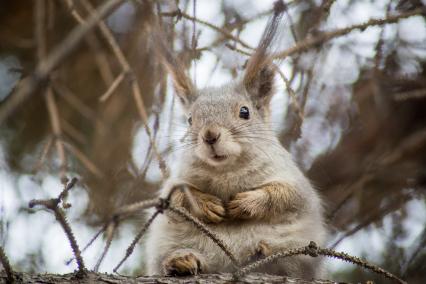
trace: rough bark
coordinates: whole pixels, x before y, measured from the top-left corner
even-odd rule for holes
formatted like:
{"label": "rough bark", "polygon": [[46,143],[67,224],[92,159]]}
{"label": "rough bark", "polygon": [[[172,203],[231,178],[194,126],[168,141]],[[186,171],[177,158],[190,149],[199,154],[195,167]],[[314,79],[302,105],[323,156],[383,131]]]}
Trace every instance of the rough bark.
{"label": "rough bark", "polygon": [[[43,283],[47,284],[52,283],[58,284],[65,283],[111,283],[115,284],[128,283],[165,283],[169,284],[174,283],[236,283],[267,283],[300,284],[327,284],[336,283],[336,282],[325,280],[305,280],[287,277],[255,273],[249,274],[243,277],[238,280],[234,280],[232,274],[206,274],[190,277],[150,277],[146,276],[138,277],[128,277],[116,275],[99,273],[88,272],[86,277],[80,278],[75,275],[77,274],[66,274],[62,275],[54,274],[41,274],[19,273],[15,273],[15,283]],[[6,283],[6,274],[2,271],[0,274],[0,283]]]}

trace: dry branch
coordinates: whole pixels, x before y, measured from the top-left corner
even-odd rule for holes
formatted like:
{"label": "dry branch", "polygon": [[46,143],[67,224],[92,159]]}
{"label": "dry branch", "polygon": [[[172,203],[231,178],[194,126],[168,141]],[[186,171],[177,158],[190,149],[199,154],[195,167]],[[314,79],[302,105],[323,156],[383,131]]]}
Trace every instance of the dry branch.
{"label": "dry branch", "polygon": [[278,58],[285,58],[291,55],[298,53],[304,52],[312,48],[320,46],[323,43],[332,39],[342,36],[346,35],[355,30],[360,30],[362,31],[370,27],[379,26],[398,22],[399,20],[407,18],[418,15],[426,14],[426,8],[419,8],[414,10],[396,15],[392,15],[381,19],[371,19],[365,23],[353,25],[348,27],[331,31],[321,33],[313,37],[308,37],[301,41],[300,41],[294,46],[288,49],[278,53],[273,57]]}
{"label": "dry branch", "polygon": [[307,255],[313,257],[324,256],[336,258],[344,261],[352,263],[365,269],[370,270],[387,278],[401,284],[406,284],[406,282],[394,275],[375,265],[371,264],[366,261],[359,258],[351,256],[345,253],[335,251],[330,249],[326,249],[318,247],[315,243],[311,241],[310,244],[304,247],[298,248],[276,253],[272,255],[266,257],[248,265],[238,270],[234,275],[238,278],[247,273],[259,267],[270,263],[277,259],[282,258],[299,255]]}
{"label": "dry branch", "polygon": [[191,21],[196,22],[200,24],[208,27],[225,36],[225,38],[230,39],[238,43],[242,46],[248,49],[252,50],[255,49],[243,41],[239,38],[233,35],[229,32],[224,29],[212,24],[208,22],[189,15],[183,12],[179,9],[178,10],[171,12],[167,12],[161,13],[161,16],[170,17],[177,17],[178,19],[183,18],[187,19]]}
{"label": "dry branch", "polygon": [[14,278],[13,271],[10,264],[7,256],[5,252],[4,251],[2,246],[0,246],[0,262],[1,262],[6,273],[6,277],[5,281],[8,283],[11,282],[9,283],[13,282]]}
{"label": "dry branch", "polygon": [[[98,283],[123,284],[127,283],[136,284],[142,283],[157,284],[178,284],[201,283],[221,284],[232,283],[269,283],[292,284],[332,284],[337,282],[325,280],[306,280],[289,277],[263,274],[249,274],[236,281],[233,278],[232,274],[203,274],[191,277],[168,277],[152,276],[130,277],[100,273],[88,272],[86,277],[83,279],[75,279],[75,274],[66,274],[62,275],[50,274],[39,274],[17,273],[18,283],[36,284],[41,283],[57,284],[74,283]],[[0,271],[0,282],[6,279],[6,275]]]}
{"label": "dry branch", "polygon": [[73,178],[69,183],[64,182],[65,185],[63,190],[57,198],[48,199],[42,200],[31,200],[29,203],[29,207],[32,208],[37,205],[43,206],[53,211],[55,215],[56,219],[60,224],[64,231],[68,239],[78,265],[78,276],[80,277],[85,276],[86,270],[82,256],[76,240],[72,230],[66,218],[65,214],[61,208],[59,207],[59,203],[64,200],[69,191],[73,188],[77,181],[77,178]]}
{"label": "dry branch", "polygon": [[[158,160],[160,169],[164,177],[168,177],[168,172],[166,164],[157,147],[148,123],[148,117],[140,87],[136,75],[130,65],[111,31],[101,18],[97,23],[102,34],[111,48],[122,69],[122,73],[123,78],[118,77],[108,89],[106,94],[105,94],[100,98],[109,96],[108,92],[112,93],[128,73],[131,86],[132,94],[136,103],[137,109],[144,125],[153,151]],[[80,1],[85,7],[88,12],[92,15],[96,15],[98,13],[87,0]]]}
{"label": "dry branch", "polygon": [[5,103],[0,106],[0,125],[23,103],[47,80],[52,70],[62,63],[65,58],[69,56],[82,40],[96,25],[101,19],[107,16],[119,6],[124,0],[110,0],[105,2],[98,8],[97,13],[91,14],[85,25],[80,25],[73,29],[65,39],[41,62],[37,66],[33,74],[27,77],[20,82],[16,90]]}

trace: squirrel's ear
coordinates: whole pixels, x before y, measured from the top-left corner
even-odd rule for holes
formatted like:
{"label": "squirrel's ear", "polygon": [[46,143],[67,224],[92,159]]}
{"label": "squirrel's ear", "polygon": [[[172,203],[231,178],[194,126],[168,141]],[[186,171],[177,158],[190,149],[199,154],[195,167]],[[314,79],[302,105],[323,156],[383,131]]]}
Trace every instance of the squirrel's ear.
{"label": "squirrel's ear", "polygon": [[257,108],[260,109],[268,106],[271,98],[274,92],[274,67],[272,61],[272,56],[268,52],[275,37],[275,35],[283,13],[286,8],[283,0],[274,2],[274,13],[267,25],[257,48],[248,61],[245,73],[243,80],[243,84],[246,90],[252,99]]}
{"label": "squirrel's ear", "polygon": [[153,29],[152,34],[153,49],[168,73],[171,75],[171,76],[176,93],[184,108],[188,109],[191,104],[195,99],[195,89],[190,79],[187,75],[183,63],[177,58],[174,55],[167,45],[164,34],[158,27]]}
{"label": "squirrel's ear", "polygon": [[275,73],[273,67],[268,65],[256,67],[257,70],[253,70],[251,74],[249,69],[245,75],[243,83],[245,88],[257,109],[267,108],[273,95],[275,90],[274,85],[275,87],[274,81]]}

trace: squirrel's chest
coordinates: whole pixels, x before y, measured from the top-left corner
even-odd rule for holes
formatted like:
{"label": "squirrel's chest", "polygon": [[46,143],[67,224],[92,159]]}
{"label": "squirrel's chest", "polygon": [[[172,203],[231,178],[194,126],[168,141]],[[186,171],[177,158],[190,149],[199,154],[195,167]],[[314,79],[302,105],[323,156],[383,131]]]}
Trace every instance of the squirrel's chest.
{"label": "squirrel's chest", "polygon": [[206,171],[201,171],[193,172],[190,177],[190,182],[197,186],[201,190],[219,197],[224,200],[228,200],[237,193],[253,189],[263,184],[265,180],[269,179],[273,173],[269,166],[265,164],[254,167],[243,168],[233,171],[227,171],[219,174]]}

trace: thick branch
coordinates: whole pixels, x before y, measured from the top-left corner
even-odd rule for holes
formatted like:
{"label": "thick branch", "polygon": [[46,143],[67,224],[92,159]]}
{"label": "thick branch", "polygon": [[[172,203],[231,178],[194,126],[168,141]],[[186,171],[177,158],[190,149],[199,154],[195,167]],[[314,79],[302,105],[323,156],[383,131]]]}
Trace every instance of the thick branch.
{"label": "thick branch", "polygon": [[[281,276],[277,276],[264,274],[250,274],[239,279],[238,281],[234,280],[232,274],[206,274],[190,277],[160,277],[156,276],[150,277],[146,276],[134,278],[116,275],[97,273],[90,272],[84,279],[76,279],[74,274],[57,275],[55,274],[37,274],[19,273],[17,278],[19,279],[18,283],[53,283],[57,284],[74,283],[114,283],[118,284],[125,283],[130,283],[134,284],[141,283],[175,283],[179,284],[188,283],[210,283],[214,284],[237,283],[267,283],[298,284],[331,284],[336,282],[325,280],[305,280]],[[4,281],[6,277],[5,273],[1,272],[0,275],[0,282]]]}

